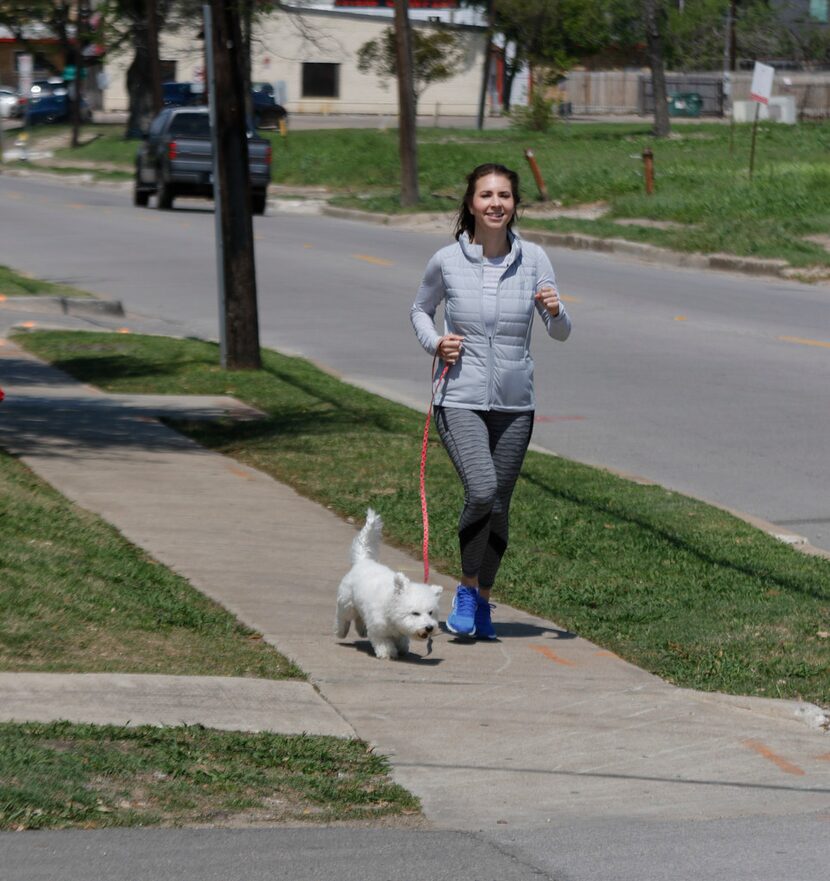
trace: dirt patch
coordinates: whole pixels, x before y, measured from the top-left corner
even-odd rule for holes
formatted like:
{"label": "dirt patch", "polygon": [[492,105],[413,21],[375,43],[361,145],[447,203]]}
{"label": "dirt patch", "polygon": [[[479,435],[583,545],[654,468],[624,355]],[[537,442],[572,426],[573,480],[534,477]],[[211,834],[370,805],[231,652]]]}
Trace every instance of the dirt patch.
{"label": "dirt patch", "polygon": [[615,224],[623,226],[632,226],[665,230],[678,230],[691,228],[691,225],[685,224],[679,222],[664,220],[656,220],[645,218],[622,218],[614,220]]}
{"label": "dirt patch", "polygon": [[816,234],[803,237],[805,240],[819,245],[830,252],[830,235],[824,234]]}
{"label": "dirt patch", "polygon": [[544,203],[534,203],[523,208],[519,214],[529,219],[546,219],[565,218],[591,220],[595,220],[604,216],[608,210],[608,204],[603,201],[579,204],[566,207],[556,200]]}

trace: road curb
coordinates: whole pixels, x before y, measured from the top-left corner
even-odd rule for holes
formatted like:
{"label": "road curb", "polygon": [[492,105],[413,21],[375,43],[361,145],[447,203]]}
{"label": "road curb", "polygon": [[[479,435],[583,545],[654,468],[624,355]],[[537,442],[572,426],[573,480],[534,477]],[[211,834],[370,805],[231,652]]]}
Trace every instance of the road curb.
{"label": "road curb", "polygon": [[125,312],[121,301],[92,298],[78,298],[45,296],[43,297],[10,297],[4,301],[0,302],[0,307],[14,311],[57,312],[64,315],[85,314],[124,316]]}
{"label": "road curb", "polygon": [[[745,257],[727,254],[708,254],[679,252],[646,243],[636,242],[624,239],[609,239],[577,233],[557,232],[534,229],[524,229],[521,234],[524,239],[539,244],[572,249],[624,254],[652,262],[687,268],[739,272],[758,276],[787,277],[785,271],[791,269],[790,264],[783,260]],[[447,215],[438,213],[417,213],[401,215],[392,215],[327,205],[322,208],[322,214],[333,217],[391,226],[404,226],[413,222],[436,221],[445,220]]]}

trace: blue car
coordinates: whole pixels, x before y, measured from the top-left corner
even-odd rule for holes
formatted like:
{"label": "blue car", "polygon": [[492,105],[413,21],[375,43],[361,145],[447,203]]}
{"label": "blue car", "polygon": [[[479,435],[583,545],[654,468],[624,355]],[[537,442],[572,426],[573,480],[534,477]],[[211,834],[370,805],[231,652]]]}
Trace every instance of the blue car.
{"label": "blue car", "polygon": [[[70,102],[65,89],[62,93],[56,92],[49,94],[31,94],[26,104],[25,117],[27,124],[34,125],[45,123],[52,123],[70,121]],[[86,101],[82,97],[81,112],[81,121],[85,123],[90,122],[92,118],[92,113]]]}

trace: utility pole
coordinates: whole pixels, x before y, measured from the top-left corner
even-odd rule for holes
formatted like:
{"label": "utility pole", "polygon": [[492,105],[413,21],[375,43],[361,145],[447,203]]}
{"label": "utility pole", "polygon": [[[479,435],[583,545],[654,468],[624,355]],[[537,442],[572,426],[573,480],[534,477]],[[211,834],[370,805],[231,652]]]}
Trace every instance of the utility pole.
{"label": "utility pole", "polygon": [[395,31],[397,78],[399,101],[399,150],[401,169],[401,206],[415,205],[419,199],[416,122],[412,43],[410,25],[408,14],[408,0],[395,0]]}
{"label": "utility pole", "polygon": [[242,41],[238,7],[233,0],[212,0],[202,8],[205,19],[205,38],[208,49],[211,127],[214,155],[214,182],[220,303],[220,350],[222,367],[229,369],[257,369],[261,368],[249,171],[248,148],[241,51]]}

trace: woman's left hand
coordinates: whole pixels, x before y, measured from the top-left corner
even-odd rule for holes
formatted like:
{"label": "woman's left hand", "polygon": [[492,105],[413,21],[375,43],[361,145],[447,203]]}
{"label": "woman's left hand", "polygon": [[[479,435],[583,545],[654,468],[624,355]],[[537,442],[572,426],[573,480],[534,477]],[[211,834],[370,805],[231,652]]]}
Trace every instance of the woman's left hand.
{"label": "woman's left hand", "polygon": [[558,316],[561,308],[559,296],[555,288],[551,286],[547,286],[540,289],[535,295],[535,299],[542,304],[548,313],[554,318]]}

